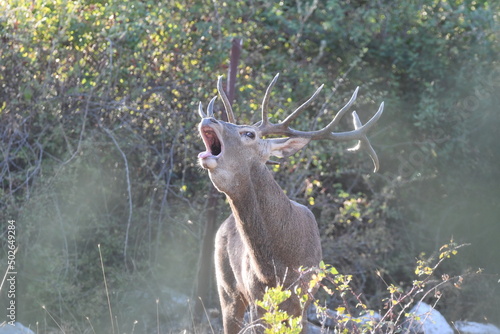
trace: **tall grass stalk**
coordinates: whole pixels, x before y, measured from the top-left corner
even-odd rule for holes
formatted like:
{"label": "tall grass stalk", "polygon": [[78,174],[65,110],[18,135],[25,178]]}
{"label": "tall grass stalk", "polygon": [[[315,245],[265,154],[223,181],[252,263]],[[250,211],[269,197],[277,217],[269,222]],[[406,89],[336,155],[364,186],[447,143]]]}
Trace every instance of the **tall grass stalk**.
{"label": "tall grass stalk", "polygon": [[98,244],[98,248],[101,266],[103,277],[105,288],[106,295],[107,299],[108,307],[112,329],[112,333],[115,334],[114,322],[113,318],[113,314],[110,300],[108,287],[106,278],[105,273],[102,255],[100,244]]}
{"label": "tall grass stalk", "polygon": [[52,320],[61,331],[64,334],[66,333],[59,323],[56,320],[52,315],[47,309],[45,305],[42,305],[42,309],[47,313]]}

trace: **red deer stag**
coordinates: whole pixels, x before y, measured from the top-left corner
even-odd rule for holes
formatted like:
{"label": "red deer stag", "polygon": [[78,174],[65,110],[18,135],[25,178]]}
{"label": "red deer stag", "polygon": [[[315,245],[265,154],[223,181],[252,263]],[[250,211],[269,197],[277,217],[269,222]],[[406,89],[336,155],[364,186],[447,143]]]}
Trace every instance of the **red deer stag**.
{"label": "red deer stag", "polygon": [[[200,102],[199,113],[202,118],[198,128],[207,150],[198,155],[200,165],[208,171],[210,179],[216,188],[227,196],[232,212],[219,228],[215,242],[216,277],[221,306],[225,334],[237,334],[243,327],[245,310],[250,307],[251,320],[261,319],[262,311],[254,302],[263,298],[266,288],[281,284],[285,287],[292,288],[307,282],[311,278],[298,271],[300,267],[313,267],[318,265],[322,257],[320,237],[315,217],[308,208],[289,199],[274,179],[266,164],[270,156],[287,157],[298,151],[312,140],[325,139],[340,141],[356,140],[360,142],[355,149],[362,148],[367,150],[377,170],[379,165],[377,156],[366,136],[367,131],[374,125],[383,112],[383,102],[377,112],[366,124],[362,125],[357,115],[353,112],[355,130],[337,133],[332,131],[355,100],[358,90],[357,88],[349,101],[325,128],[315,131],[301,131],[290,128],[289,124],[308,106],[321,90],[322,86],[303,104],[279,124],[270,123],[268,117],[268,104],[271,90],[277,79],[277,74],[267,89],[262,104],[262,120],[254,125],[236,125],[231,106],[223,90],[220,76],[217,87],[224,104],[228,122],[215,119],[213,111],[215,97],[211,100],[205,113]],[[291,316],[301,316],[305,326],[306,318],[297,296],[293,295],[279,306]],[[264,138],[271,135],[279,135],[285,138]],[[263,326],[255,325],[256,330],[261,332]]]}

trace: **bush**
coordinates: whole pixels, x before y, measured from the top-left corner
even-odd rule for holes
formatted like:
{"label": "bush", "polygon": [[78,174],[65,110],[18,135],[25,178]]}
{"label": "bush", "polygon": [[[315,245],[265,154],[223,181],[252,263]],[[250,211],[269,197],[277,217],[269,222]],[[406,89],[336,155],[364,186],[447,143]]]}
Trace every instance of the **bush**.
{"label": "bush", "polygon": [[[332,331],[337,333],[398,333],[408,331],[416,320],[421,320],[410,310],[414,305],[423,301],[431,302],[434,309],[443,296],[443,292],[461,288],[465,277],[469,278],[472,275],[458,275],[452,277],[448,274],[443,274],[440,278],[436,276],[437,269],[446,260],[457,254],[459,249],[467,245],[458,245],[452,240],[447,244],[440,247],[438,258],[419,259],[415,268],[415,274],[417,278],[413,280],[412,284],[404,287],[391,283],[386,283],[379,271],[378,277],[386,286],[386,290],[381,300],[382,304],[378,306],[379,313],[365,305],[366,296],[362,292],[358,292],[352,285],[352,275],[339,274],[336,268],[321,262],[317,268],[305,268],[304,272],[311,271],[315,273],[309,284],[311,288],[320,285],[322,290],[328,295],[335,296],[339,302],[331,308],[336,311],[329,311],[325,306],[325,300],[318,299],[314,301],[317,323],[326,332]],[[284,311],[280,309],[279,305],[290,297],[292,292],[280,285],[267,290],[262,299],[256,303],[264,310],[263,323],[266,327],[265,333],[297,333],[301,332],[300,318],[291,317]],[[305,291],[302,299],[307,300],[308,296]]]}
{"label": "bush", "polygon": [[[214,97],[216,76],[226,73],[228,53],[233,37],[242,38],[243,44],[234,109],[239,122],[257,121],[263,92],[276,72],[282,73],[271,98],[271,119],[280,120],[324,82],[327,89],[294,125],[305,130],[327,123],[358,84],[362,87],[355,107],[362,120],[368,119],[382,99],[387,103],[384,114],[371,138],[383,164],[380,174],[365,175],[371,168],[368,157],[345,152],[345,146],[316,141],[276,170],[276,179],[291,198],[310,206],[318,218],[327,262],[353,277],[353,283],[366,293],[367,304],[376,303],[386,289],[375,274],[378,269],[389,283],[411,282],[415,254],[433,251],[453,234],[456,240],[473,243],[455,267],[484,267],[488,274],[500,273],[495,257],[498,188],[492,180],[498,179],[498,93],[498,5],[490,2],[465,1],[409,3],[342,1],[220,2],[206,1],[113,1],[19,0],[0,3],[0,83],[0,151],[0,221],[16,220],[19,232],[19,275],[22,306],[17,320],[32,324],[48,318],[41,305],[56,319],[63,319],[74,331],[84,331],[89,325],[86,316],[97,326],[109,324],[97,247],[100,243],[112,299],[119,317],[145,309],[144,324],[156,318],[156,296],[171,301],[174,290],[190,295],[204,223],[208,178],[196,166],[196,156],[203,146],[196,133],[198,103]],[[497,277],[488,276],[461,294],[468,304],[491,297],[490,306],[455,309],[452,304],[442,307],[456,318],[481,319],[495,315],[496,295],[478,286],[494,287]],[[165,306],[165,328],[175,328],[179,322]],[[219,221],[228,213],[228,207],[220,206]],[[129,304],[138,293],[136,307]],[[206,306],[218,305],[214,297]]]}

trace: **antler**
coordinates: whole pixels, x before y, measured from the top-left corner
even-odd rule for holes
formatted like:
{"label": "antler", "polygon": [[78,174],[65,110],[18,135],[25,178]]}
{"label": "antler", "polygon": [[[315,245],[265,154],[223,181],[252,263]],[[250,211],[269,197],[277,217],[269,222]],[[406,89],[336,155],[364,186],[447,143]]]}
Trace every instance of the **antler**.
{"label": "antler", "polygon": [[203,110],[203,106],[201,102],[199,102],[199,107],[198,111],[201,118],[212,117],[214,117],[214,113],[213,109],[214,103],[217,97],[216,95],[215,97],[211,99],[207,108],[207,112],[206,114]]}
{"label": "antler", "polygon": [[[222,83],[222,76],[218,76],[217,88],[218,92],[223,102],[225,109],[227,117],[228,122],[235,124],[235,119],[230,102],[223,88]],[[206,114],[203,110],[202,104],[200,101],[198,110],[199,114],[202,118],[209,117],[214,117],[214,113],[213,109],[214,103],[218,96],[215,96],[209,103]]]}
{"label": "antler", "polygon": [[326,139],[340,141],[359,140],[358,144],[354,147],[350,149],[351,151],[361,149],[366,150],[370,156],[374,164],[374,173],[379,169],[379,161],[377,156],[366,135],[369,129],[375,124],[382,114],[384,106],[384,102],[382,102],[376,114],[367,122],[363,125],[354,110],[353,114],[354,130],[343,132],[332,132],[333,129],[349,109],[356,99],[359,87],[357,87],[352,96],[345,106],[339,111],[331,122],[325,127],[319,130],[313,131],[301,131],[290,128],[289,124],[298,117],[301,112],[314,100],[323,87],[322,84],[311,97],[294,111],[284,120],[280,123],[276,124],[270,123],[268,117],[268,103],[271,91],[280,74],[277,74],[273,79],[267,89],[262,104],[262,120],[258,126],[263,136],[268,135],[283,135],[291,137],[300,137],[312,140]]}

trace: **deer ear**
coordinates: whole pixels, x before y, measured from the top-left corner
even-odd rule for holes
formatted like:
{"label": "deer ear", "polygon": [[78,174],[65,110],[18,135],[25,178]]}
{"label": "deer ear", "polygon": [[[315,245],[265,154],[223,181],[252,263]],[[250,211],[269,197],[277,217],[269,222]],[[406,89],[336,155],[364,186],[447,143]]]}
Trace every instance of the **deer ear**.
{"label": "deer ear", "polygon": [[271,155],[281,158],[288,157],[292,155],[301,149],[310,142],[310,138],[278,138],[274,139],[269,139],[271,151]]}

